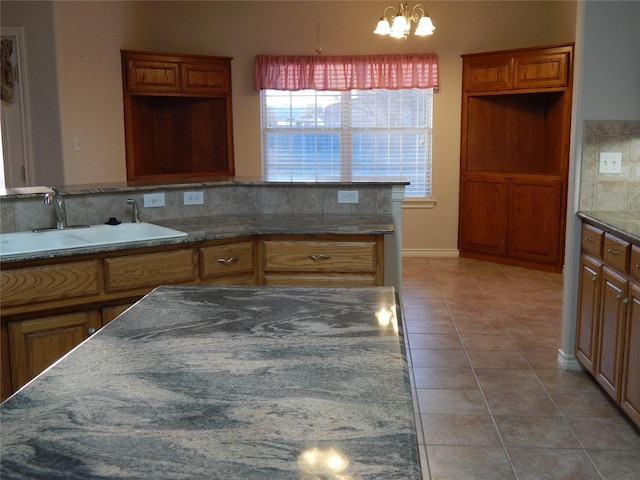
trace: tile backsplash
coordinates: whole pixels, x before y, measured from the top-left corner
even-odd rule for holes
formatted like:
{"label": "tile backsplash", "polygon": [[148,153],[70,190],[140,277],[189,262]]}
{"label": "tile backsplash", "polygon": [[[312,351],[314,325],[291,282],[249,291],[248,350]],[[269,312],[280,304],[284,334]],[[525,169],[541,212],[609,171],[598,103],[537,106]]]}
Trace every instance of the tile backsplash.
{"label": "tile backsplash", "polygon": [[[580,193],[580,211],[640,211],[640,121],[585,121],[582,156],[582,169]],[[599,163],[600,153],[622,153],[621,173],[617,174],[605,173],[599,173]]]}

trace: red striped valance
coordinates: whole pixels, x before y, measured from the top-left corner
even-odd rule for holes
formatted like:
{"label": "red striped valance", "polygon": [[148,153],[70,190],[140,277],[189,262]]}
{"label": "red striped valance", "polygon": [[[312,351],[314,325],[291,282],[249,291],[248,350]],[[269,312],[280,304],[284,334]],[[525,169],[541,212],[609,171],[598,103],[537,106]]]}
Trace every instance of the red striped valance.
{"label": "red striped valance", "polygon": [[432,53],[419,54],[358,55],[350,56],[282,56],[260,55],[255,58],[254,79],[254,86],[256,90],[272,89],[293,91],[310,89],[320,91],[328,90],[339,91],[352,90],[385,89],[438,88],[437,55]]}

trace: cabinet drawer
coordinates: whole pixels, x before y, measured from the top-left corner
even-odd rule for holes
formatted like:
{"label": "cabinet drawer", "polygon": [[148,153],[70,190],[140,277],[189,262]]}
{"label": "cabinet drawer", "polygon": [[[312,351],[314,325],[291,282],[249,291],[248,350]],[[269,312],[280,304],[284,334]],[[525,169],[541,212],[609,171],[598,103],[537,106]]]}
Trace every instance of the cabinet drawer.
{"label": "cabinet drawer", "polygon": [[179,76],[179,63],[173,62],[130,60],[127,63],[127,84],[129,92],[166,93],[176,93],[180,91]]}
{"label": "cabinet drawer", "polygon": [[109,258],[105,259],[106,291],[113,291],[147,287],[155,287],[162,284],[194,281],[196,277],[195,256],[193,249],[185,249],[173,251],[136,255]]}
{"label": "cabinet drawer", "polygon": [[602,254],[602,243],[604,235],[603,231],[589,224],[584,223],[582,224],[581,239],[581,247],[584,252],[596,257],[601,258]]}
{"label": "cabinet drawer", "polygon": [[630,275],[635,281],[640,282],[640,246],[636,245],[632,245],[631,250],[630,261],[630,265],[629,267],[630,271]]}
{"label": "cabinet drawer", "polygon": [[292,241],[265,241],[265,271],[288,271],[311,272],[331,271],[352,272],[376,272],[376,241],[364,242],[312,241]]}
{"label": "cabinet drawer", "polygon": [[628,262],[630,250],[630,243],[608,233],[604,233],[603,252],[602,256],[605,263],[622,272],[628,272]]}
{"label": "cabinet drawer", "polygon": [[99,266],[98,261],[83,261],[11,270],[1,271],[2,306],[16,305],[95,294],[100,293]]}
{"label": "cabinet drawer", "polygon": [[219,245],[201,248],[199,250],[201,270],[201,278],[207,278],[220,276],[254,272],[255,258],[255,253],[254,242],[249,241],[245,242]]}
{"label": "cabinet drawer", "polygon": [[569,62],[568,58],[569,52],[559,52],[534,55],[530,55],[516,56],[514,60],[514,88],[562,87],[568,85],[568,68]]}

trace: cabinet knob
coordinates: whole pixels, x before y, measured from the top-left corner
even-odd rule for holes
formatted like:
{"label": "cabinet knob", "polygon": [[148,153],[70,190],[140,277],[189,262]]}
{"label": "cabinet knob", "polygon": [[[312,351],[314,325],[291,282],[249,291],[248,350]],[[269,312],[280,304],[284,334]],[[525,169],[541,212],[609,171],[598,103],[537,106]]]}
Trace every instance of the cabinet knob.
{"label": "cabinet knob", "polygon": [[97,330],[93,327],[89,327],[87,331],[88,335],[93,335],[96,331]]}
{"label": "cabinet knob", "polygon": [[317,261],[329,259],[331,258],[331,256],[326,254],[308,254],[309,258],[315,261]]}
{"label": "cabinet knob", "polygon": [[591,281],[595,283],[598,280],[597,275],[596,275],[592,276],[592,277]]}
{"label": "cabinet knob", "polygon": [[619,253],[619,251],[611,249],[609,249],[608,248],[607,253],[614,255],[618,255]]}
{"label": "cabinet knob", "polygon": [[217,261],[218,263],[223,264],[230,264],[235,262],[239,260],[239,257],[235,256],[232,256],[226,259],[222,258],[218,258]]}
{"label": "cabinet knob", "polygon": [[635,265],[635,269],[636,268],[640,269],[640,263],[639,263]]}
{"label": "cabinet knob", "polygon": [[625,297],[622,302],[625,306],[626,305],[629,303],[629,298],[627,298]]}

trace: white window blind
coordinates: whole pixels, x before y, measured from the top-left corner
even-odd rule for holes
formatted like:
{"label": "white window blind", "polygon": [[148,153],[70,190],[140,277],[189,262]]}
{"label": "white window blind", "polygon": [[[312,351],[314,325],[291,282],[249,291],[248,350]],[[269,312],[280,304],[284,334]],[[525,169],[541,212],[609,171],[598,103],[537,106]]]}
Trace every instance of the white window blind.
{"label": "white window blind", "polygon": [[269,180],[319,180],[340,177],[403,177],[411,181],[405,192],[406,197],[431,197],[431,159],[432,89],[404,89],[394,90],[374,89],[368,90],[327,91],[303,90],[296,91],[276,90],[261,90],[261,115],[263,171]]}

